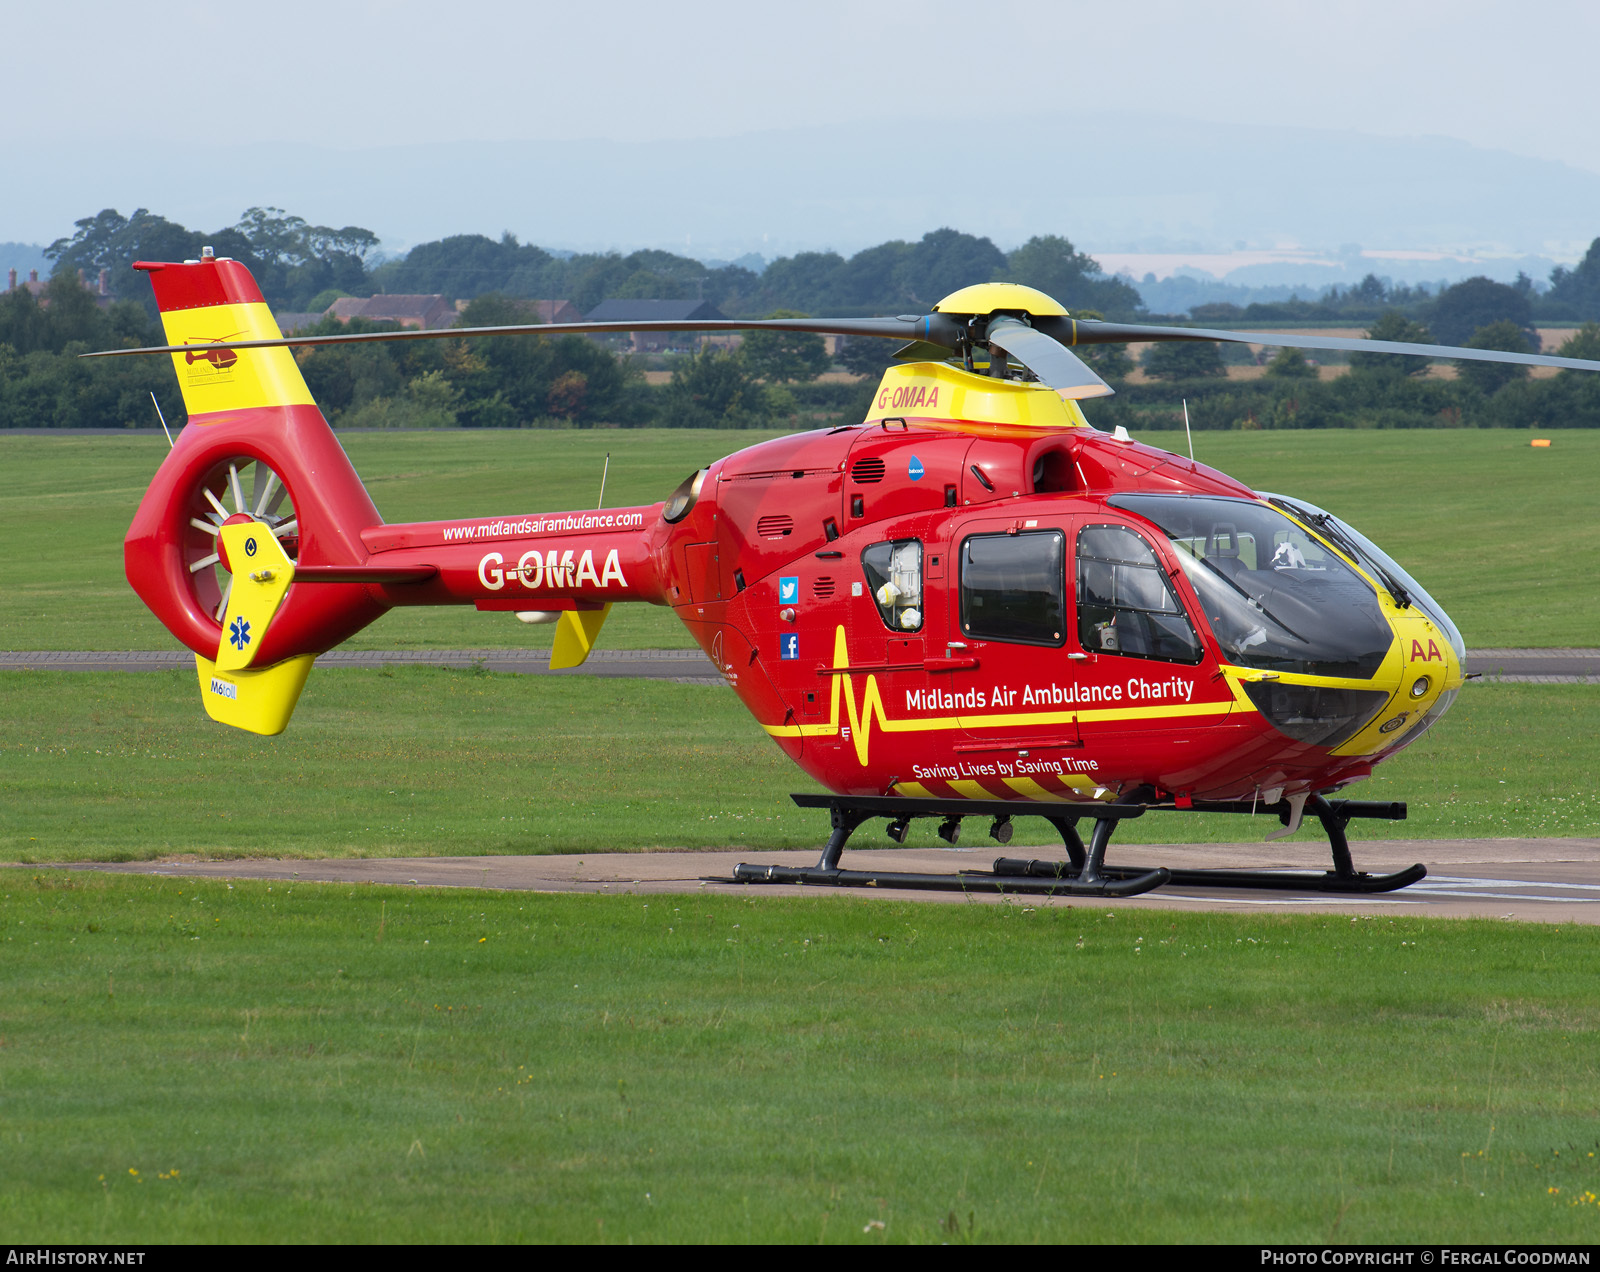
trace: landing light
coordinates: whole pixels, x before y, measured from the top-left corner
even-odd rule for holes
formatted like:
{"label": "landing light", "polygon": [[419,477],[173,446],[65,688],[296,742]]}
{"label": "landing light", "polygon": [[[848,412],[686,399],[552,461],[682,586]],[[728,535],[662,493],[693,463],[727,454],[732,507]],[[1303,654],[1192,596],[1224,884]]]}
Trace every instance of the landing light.
{"label": "landing light", "polygon": [[1420,698],[1426,694],[1431,686],[1431,682],[1430,678],[1426,676],[1421,676],[1411,685],[1410,694],[1413,698]]}

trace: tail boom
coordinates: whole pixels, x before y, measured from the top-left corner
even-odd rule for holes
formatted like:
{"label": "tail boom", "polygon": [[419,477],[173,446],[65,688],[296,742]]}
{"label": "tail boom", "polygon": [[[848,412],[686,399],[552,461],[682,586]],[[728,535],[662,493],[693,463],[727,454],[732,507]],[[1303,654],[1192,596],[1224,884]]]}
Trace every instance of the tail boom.
{"label": "tail boom", "polygon": [[543,514],[463,521],[378,526],[363,534],[363,541],[372,551],[369,566],[383,569],[433,566],[438,576],[425,583],[373,589],[389,605],[476,604],[481,608],[529,610],[583,608],[624,601],[668,604],[658,563],[658,548],[646,528],[660,525],[660,505],[589,512]]}

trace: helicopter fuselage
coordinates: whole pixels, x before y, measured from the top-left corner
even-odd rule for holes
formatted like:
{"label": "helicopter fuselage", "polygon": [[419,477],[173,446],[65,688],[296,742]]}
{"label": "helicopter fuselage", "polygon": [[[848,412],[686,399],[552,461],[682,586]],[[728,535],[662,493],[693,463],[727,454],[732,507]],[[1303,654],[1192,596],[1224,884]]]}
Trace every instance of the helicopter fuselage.
{"label": "helicopter fuselage", "polygon": [[[1033,801],[1187,802],[1278,798],[1343,787],[1415,739],[1454,701],[1464,652],[1449,619],[1413,582],[1402,588],[1372,545],[1309,505],[1268,499],[1222,473],[1166,451],[1080,425],[1059,429],[904,414],[762,442],[701,469],[664,505],[375,528],[363,535],[372,564],[430,563],[440,570],[433,584],[381,588],[383,604],[471,603],[536,618],[633,599],[671,606],[763,729],[806,771],[836,794]],[[946,382],[964,373],[939,367],[933,378]]]}

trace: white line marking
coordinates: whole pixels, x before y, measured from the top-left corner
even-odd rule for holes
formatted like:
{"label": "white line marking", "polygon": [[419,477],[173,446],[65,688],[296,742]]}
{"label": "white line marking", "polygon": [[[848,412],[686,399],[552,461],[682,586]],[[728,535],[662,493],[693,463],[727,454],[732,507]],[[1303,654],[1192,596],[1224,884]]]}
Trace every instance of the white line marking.
{"label": "white line marking", "polygon": [[1432,884],[1443,883],[1467,887],[1485,887],[1489,886],[1510,887],[1541,886],[1600,892],[1600,884],[1563,883],[1555,881],[1502,878],[1461,877],[1441,875],[1431,875],[1416,887],[1425,888]]}
{"label": "white line marking", "polygon": [[1163,900],[1180,900],[1210,903],[1253,905],[1324,905],[1345,904],[1356,901],[1366,904],[1421,904],[1402,897],[1381,896],[1369,894],[1343,894],[1314,897],[1244,898],[1190,895],[1160,890],[1147,895]]}
{"label": "white line marking", "polygon": [[1552,896],[1532,893],[1494,892],[1474,890],[1427,889],[1418,887],[1413,890],[1428,896],[1497,899],[1537,902],[1585,903],[1590,904],[1600,902],[1600,898],[1581,896]]}

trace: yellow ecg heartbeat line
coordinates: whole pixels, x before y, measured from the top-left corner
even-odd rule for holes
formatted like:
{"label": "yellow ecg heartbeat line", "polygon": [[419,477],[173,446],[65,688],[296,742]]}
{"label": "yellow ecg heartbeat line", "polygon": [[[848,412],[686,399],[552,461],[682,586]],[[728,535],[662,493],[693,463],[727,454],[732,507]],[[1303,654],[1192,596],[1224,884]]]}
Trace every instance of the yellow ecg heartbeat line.
{"label": "yellow ecg heartbeat line", "polygon": [[[1060,711],[974,715],[969,718],[945,717],[894,719],[888,713],[875,675],[869,672],[859,708],[854,691],[854,675],[846,669],[851,666],[845,628],[840,624],[835,630],[829,717],[828,724],[763,725],[772,737],[824,737],[840,735],[847,725],[848,739],[862,768],[868,765],[873,726],[885,733],[920,732],[1060,726],[1096,721],[1227,715],[1234,705],[1229,701],[1092,711]],[[845,720],[841,721],[841,696],[844,702]]]}

